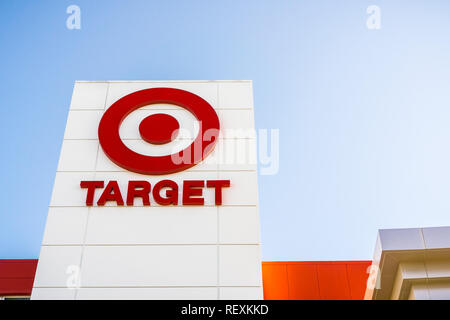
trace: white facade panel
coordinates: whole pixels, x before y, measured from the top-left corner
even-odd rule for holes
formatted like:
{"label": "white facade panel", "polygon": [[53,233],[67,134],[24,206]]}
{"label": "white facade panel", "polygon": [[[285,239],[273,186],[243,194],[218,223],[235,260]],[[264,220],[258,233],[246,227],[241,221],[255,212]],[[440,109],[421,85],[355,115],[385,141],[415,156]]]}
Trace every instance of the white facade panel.
{"label": "white facade panel", "polygon": [[218,290],[220,290],[219,295],[221,300],[259,300],[263,299],[263,295],[261,290],[260,287],[222,287]]}
{"label": "white facade panel", "polygon": [[34,287],[32,292],[31,299],[34,300],[74,300],[75,298],[76,292],[77,290],[73,288],[38,288]]}
{"label": "white facade panel", "polygon": [[218,297],[217,289],[212,287],[192,287],[188,288],[81,288],[77,294],[77,299],[82,300],[99,300],[97,299],[106,300],[216,300]]}
{"label": "white facade panel", "polygon": [[217,111],[221,125],[223,129],[220,136],[224,138],[255,138],[255,132],[254,115],[253,110],[249,109],[221,109]]}
{"label": "white facade panel", "polygon": [[68,116],[64,139],[98,139],[98,125],[103,114],[103,111],[99,110],[70,110]]}
{"label": "white facade panel", "polygon": [[108,89],[108,83],[104,82],[95,83],[91,83],[75,82],[70,109],[83,110],[87,110],[98,109],[103,110],[105,106],[106,97]]}
{"label": "white facade panel", "polygon": [[122,208],[112,207],[96,207],[90,209],[89,220],[89,224],[87,230],[86,243],[99,245],[106,244],[211,244],[217,243],[217,209],[213,207],[173,207],[169,208],[159,207],[131,207],[126,210]]}
{"label": "white facade panel", "polygon": [[136,246],[87,246],[84,251],[81,272],[81,281],[82,287],[137,287],[194,286],[217,286],[217,246],[209,245],[195,245],[177,246],[173,245],[153,246]]}
{"label": "white facade panel", "polygon": [[94,180],[95,174],[94,172],[57,172],[55,178],[55,179],[52,197],[50,204],[51,207],[85,207],[86,190],[81,188],[80,187],[80,181],[89,180]]}
{"label": "white facade panel", "polygon": [[42,246],[39,259],[34,282],[34,287],[54,287],[67,288],[72,270],[76,269],[80,264],[82,252],[82,246]]}
{"label": "white facade panel", "polygon": [[221,244],[260,244],[260,232],[259,219],[257,207],[253,206],[248,206],[246,207],[222,207],[218,208],[219,216],[219,239]]}
{"label": "white facade panel", "polygon": [[249,205],[256,206],[258,202],[258,193],[256,188],[257,184],[257,172],[251,172],[246,171],[238,172],[235,171],[231,172],[219,172],[219,179],[231,179],[230,188],[224,189],[223,193],[224,205],[233,205],[237,206],[242,205]]}
{"label": "white facade panel", "polygon": [[72,245],[76,244],[79,245],[83,244],[86,228],[89,208],[85,207],[54,207],[49,209],[43,242],[43,245]]}
{"label": "white facade panel", "polygon": [[219,269],[219,282],[221,286],[262,286],[261,260],[260,245],[221,245],[219,249],[219,258],[220,262]]}
{"label": "white facade panel", "polygon": [[257,168],[256,149],[256,139],[224,139],[219,141],[218,151],[220,151],[219,158],[219,171],[254,171],[256,172]]}
{"label": "white facade panel", "polygon": [[253,104],[252,83],[248,81],[243,81],[241,82],[227,82],[219,83],[219,108],[232,109],[253,109]]}
{"label": "white facade panel", "polygon": [[97,157],[97,153],[99,148],[98,142],[94,140],[65,140],[62,145],[59,163],[58,166],[58,171],[95,171]]}

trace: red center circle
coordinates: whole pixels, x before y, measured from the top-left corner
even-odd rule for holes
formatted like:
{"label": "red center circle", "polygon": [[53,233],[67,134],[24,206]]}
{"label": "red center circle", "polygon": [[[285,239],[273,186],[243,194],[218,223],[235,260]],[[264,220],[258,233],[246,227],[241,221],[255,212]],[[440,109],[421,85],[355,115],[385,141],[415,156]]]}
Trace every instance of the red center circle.
{"label": "red center circle", "polygon": [[168,143],[174,140],[178,134],[179,124],[177,120],[173,117],[167,114],[155,114],[147,117],[140,123],[139,127],[139,131],[141,136],[143,140],[149,143],[159,145]]}

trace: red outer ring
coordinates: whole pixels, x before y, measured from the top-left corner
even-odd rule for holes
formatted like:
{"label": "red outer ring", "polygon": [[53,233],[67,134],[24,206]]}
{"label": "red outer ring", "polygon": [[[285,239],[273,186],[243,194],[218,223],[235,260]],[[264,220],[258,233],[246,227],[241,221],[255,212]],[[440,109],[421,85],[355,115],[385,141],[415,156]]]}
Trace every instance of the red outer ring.
{"label": "red outer ring", "polygon": [[[218,117],[215,111],[210,104],[200,97],[190,92],[178,89],[168,88],[152,88],[134,92],[120,99],[108,108],[100,121],[98,129],[99,142],[103,150],[110,160],[119,166],[127,170],[142,174],[151,175],[160,175],[173,173],[185,170],[199,163],[211,153],[217,143],[220,126]],[[200,123],[200,131],[198,135],[191,145],[176,154],[161,156],[148,156],[137,153],[128,148],[122,141],[119,134],[119,128],[126,116],[135,110],[144,106],[158,103],[165,103],[179,106],[191,112],[197,119]],[[189,163],[174,163],[172,156],[176,155],[182,159],[185,152],[190,155],[190,159]],[[206,142],[202,140],[208,130],[212,133]],[[202,153],[196,152],[194,145],[197,149],[200,144]]]}

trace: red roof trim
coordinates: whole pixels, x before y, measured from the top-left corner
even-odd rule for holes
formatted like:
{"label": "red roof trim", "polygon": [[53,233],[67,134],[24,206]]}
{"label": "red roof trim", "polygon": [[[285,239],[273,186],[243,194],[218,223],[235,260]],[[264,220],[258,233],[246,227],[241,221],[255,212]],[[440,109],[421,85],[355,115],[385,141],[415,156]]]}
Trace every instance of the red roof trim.
{"label": "red roof trim", "polygon": [[0,296],[5,296],[22,295],[27,296],[31,295],[38,259],[0,259]]}

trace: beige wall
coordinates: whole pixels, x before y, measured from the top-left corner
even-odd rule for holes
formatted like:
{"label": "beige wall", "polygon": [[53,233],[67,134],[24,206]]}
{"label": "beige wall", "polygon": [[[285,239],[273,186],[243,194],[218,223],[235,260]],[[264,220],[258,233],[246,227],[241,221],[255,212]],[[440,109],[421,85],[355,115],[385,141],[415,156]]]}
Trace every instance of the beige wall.
{"label": "beige wall", "polygon": [[427,300],[450,299],[450,227],[438,227],[436,228],[392,229],[379,231],[373,263],[373,272],[368,282],[365,299],[382,300]]}

